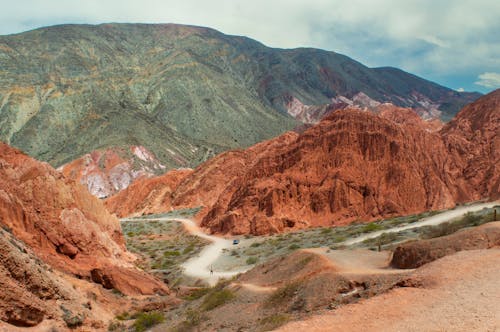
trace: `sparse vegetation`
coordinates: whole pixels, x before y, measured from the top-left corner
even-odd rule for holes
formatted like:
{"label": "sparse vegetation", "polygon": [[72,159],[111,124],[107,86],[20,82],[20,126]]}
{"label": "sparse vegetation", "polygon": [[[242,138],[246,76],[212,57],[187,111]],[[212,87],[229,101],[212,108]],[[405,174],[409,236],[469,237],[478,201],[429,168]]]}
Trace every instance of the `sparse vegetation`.
{"label": "sparse vegetation", "polygon": [[235,294],[231,290],[225,289],[215,289],[208,293],[205,297],[200,307],[201,310],[205,311],[209,311],[213,309],[226,303],[235,298]]}
{"label": "sparse vegetation", "polygon": [[151,327],[161,323],[164,322],[165,318],[164,318],[163,314],[162,314],[158,312],[148,312],[146,313],[142,313],[138,314],[134,323],[133,326],[135,332],[141,332]]}
{"label": "sparse vegetation", "polygon": [[252,265],[257,263],[258,262],[258,258],[254,256],[250,256],[252,257],[248,257],[246,261],[247,266],[248,265]]}
{"label": "sparse vegetation", "polygon": [[202,297],[212,290],[212,288],[204,287],[192,291],[192,292],[187,295],[183,297],[183,299],[191,301],[198,299]]}
{"label": "sparse vegetation", "polygon": [[71,311],[63,306],[60,307],[63,312],[63,313],[62,317],[67,326],[72,329],[82,325],[85,317],[82,313],[73,314]]}
{"label": "sparse vegetation", "polygon": [[[200,238],[187,233],[179,222],[154,220],[160,216],[150,216],[132,221],[122,222],[122,228],[126,237],[126,241],[127,249],[141,257],[138,261],[138,266],[147,271],[156,270],[156,273],[162,273],[170,282],[173,280],[179,280],[183,278],[181,264],[193,256],[199,253],[208,242]],[[172,212],[172,215],[188,214],[195,210],[191,209],[188,212]]]}
{"label": "sparse vegetation", "polygon": [[422,238],[427,239],[439,237],[451,234],[456,232],[461,229],[468,227],[472,227],[481,225],[485,223],[493,221],[493,211],[487,213],[472,213],[470,212],[466,214],[461,218],[454,221],[444,223],[434,226],[428,226],[422,228]]}
{"label": "sparse vegetation", "polygon": [[300,281],[295,281],[287,284],[279,288],[270,295],[267,299],[264,305],[269,308],[270,307],[282,305],[282,304],[287,302],[294,297],[297,293],[301,285]]}
{"label": "sparse vegetation", "polygon": [[116,321],[112,321],[108,326],[108,331],[111,332],[121,332],[126,331],[126,326],[122,322]]}
{"label": "sparse vegetation", "polygon": [[270,331],[274,330],[288,322],[290,319],[289,315],[283,314],[275,314],[261,319],[259,323],[261,327],[260,331]]}

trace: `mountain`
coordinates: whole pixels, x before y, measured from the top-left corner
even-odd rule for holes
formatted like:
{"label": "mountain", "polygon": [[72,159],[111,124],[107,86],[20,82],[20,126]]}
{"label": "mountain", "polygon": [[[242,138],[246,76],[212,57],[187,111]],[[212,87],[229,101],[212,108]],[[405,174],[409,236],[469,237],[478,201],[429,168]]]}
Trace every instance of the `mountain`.
{"label": "mountain", "polygon": [[104,24],[98,25],[66,25],[47,27],[14,35],[0,36],[0,139],[58,167],[93,151],[114,148],[129,149],[134,146],[145,146],[165,167],[191,167],[224,150],[247,146],[278,135],[304,121],[314,123],[325,113],[317,110],[339,103],[371,105],[386,101],[401,106],[418,108],[423,116],[448,119],[463,105],[477,98],[478,94],[457,92],[394,68],[369,68],[343,55],[316,49],[272,49],[246,37],[229,36],[208,28],[165,24],[161,25],[131,24]]}
{"label": "mountain", "polygon": [[[163,210],[184,207],[204,206],[199,215],[201,225],[217,233],[249,234],[265,234],[316,226],[340,225],[360,220],[367,221],[399,215],[413,214],[428,210],[451,208],[456,204],[486,198],[495,199],[500,194],[498,165],[500,161],[499,146],[500,105],[497,90],[467,106],[450,122],[440,129],[441,125],[422,120],[413,110],[380,104],[373,113],[354,108],[340,109],[329,114],[319,123],[300,134],[288,133],[245,150],[228,151],[200,165],[174,188]],[[158,199],[147,199],[133,204],[153,208],[156,213],[163,208]],[[111,199],[124,202],[125,195],[119,193]],[[147,209],[134,212],[150,213]],[[120,212],[108,205],[112,212]]]}

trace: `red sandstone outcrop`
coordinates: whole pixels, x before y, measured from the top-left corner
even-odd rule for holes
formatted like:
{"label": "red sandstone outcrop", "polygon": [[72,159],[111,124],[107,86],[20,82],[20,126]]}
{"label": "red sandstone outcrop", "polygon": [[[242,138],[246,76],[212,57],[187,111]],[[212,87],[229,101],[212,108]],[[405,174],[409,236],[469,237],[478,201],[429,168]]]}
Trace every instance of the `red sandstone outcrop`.
{"label": "red sandstone outcrop", "polygon": [[116,214],[119,217],[157,213],[168,211],[172,205],[172,194],[177,188],[180,182],[193,173],[192,169],[185,169],[181,170],[172,170],[160,176],[151,178],[139,179],[127,188],[119,193],[106,200],[105,204],[109,211]]}
{"label": "red sandstone outcrop", "polygon": [[[499,123],[498,90],[468,106],[450,123],[440,130],[442,124],[435,121],[425,121],[410,109],[398,108],[388,104],[376,105],[370,112],[351,108],[334,111],[316,125],[299,134],[289,133],[243,150],[226,152],[202,164],[190,175],[184,178],[164,201],[156,211],[199,206],[205,207],[198,216],[202,226],[209,228],[211,232],[242,234],[265,234],[315,226],[341,225],[357,220],[367,221],[399,215],[418,213],[427,210],[449,208],[458,203],[485,198],[494,198],[499,196]],[[126,200],[127,194],[117,196],[117,200]],[[146,199],[134,205],[151,204]],[[111,210],[117,212],[118,204]],[[130,211],[143,213],[141,209]]]}
{"label": "red sandstone outcrop", "polygon": [[459,174],[454,174],[455,177],[461,178],[471,184],[477,192],[477,197],[490,197],[494,199],[500,197],[500,88],[493,92],[464,107],[451,122],[444,127],[441,132],[445,144],[451,155],[457,159],[462,159],[465,165]]}
{"label": "red sandstone outcrop", "polygon": [[299,136],[295,133],[289,132],[274,139],[257,144],[245,150],[237,150],[225,152],[198,167],[194,171],[188,170],[171,171],[159,177],[148,179],[139,179],[127,189],[107,199],[105,203],[108,210],[120,217],[163,212],[168,211],[173,208],[204,207],[199,216],[201,216],[218,200],[219,196],[233,180],[237,179],[240,175],[264,154],[276,152],[283,145],[291,143]]}
{"label": "red sandstone outcrop", "polygon": [[282,231],[288,229],[343,224],[357,220],[372,220],[396,215],[416,213],[425,210],[452,207],[456,202],[456,191],[466,191],[456,187],[454,180],[447,172],[447,168],[453,167],[447,157],[447,151],[439,135],[428,131],[418,125],[394,122],[368,112],[351,109],[335,111],[317,125],[300,135],[294,143],[282,146],[278,153],[266,154],[235,181],[228,186],[202,222],[203,226],[209,227],[213,232],[244,234],[262,234]]}
{"label": "red sandstone outcrop", "polygon": [[116,288],[126,294],[143,294],[168,293],[168,289],[164,284],[141,271],[137,270],[132,264],[134,256],[126,251],[119,221],[109,213],[101,202],[80,185],[66,178],[46,163],[41,163],[0,142],[0,224],[5,228],[10,230],[15,237],[25,242],[44,261],[58,270],[91,280],[91,270],[100,269],[111,276],[121,273],[121,277],[129,281],[115,283]]}

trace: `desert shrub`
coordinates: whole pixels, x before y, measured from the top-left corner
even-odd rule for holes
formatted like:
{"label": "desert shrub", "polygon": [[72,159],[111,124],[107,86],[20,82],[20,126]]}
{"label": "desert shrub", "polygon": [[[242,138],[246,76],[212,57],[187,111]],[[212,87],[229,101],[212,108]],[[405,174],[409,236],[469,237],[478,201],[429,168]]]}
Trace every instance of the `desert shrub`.
{"label": "desert shrub", "polygon": [[174,251],[166,251],[163,253],[164,257],[171,257],[180,256],[180,252],[176,250]]}
{"label": "desert shrub", "polygon": [[301,248],[300,245],[299,245],[295,243],[293,244],[291,244],[288,248],[291,250],[295,250]]}
{"label": "desert shrub", "polygon": [[62,317],[67,326],[72,329],[82,325],[84,320],[84,315],[80,313],[78,314],[74,314],[63,306],[61,306],[63,313]]}
{"label": "desert shrub", "polygon": [[276,329],[286,323],[290,320],[289,316],[285,314],[276,314],[264,318],[260,320],[259,325],[260,323],[261,327],[260,331],[271,331]]}
{"label": "desert shrub", "polygon": [[461,218],[457,220],[449,222],[442,223],[438,225],[432,226],[422,227],[422,238],[428,239],[433,238],[449,235],[454,233],[463,228],[470,227],[478,226],[488,222],[492,221],[493,217],[493,213],[484,214],[484,215],[468,212]]}
{"label": "desert shrub", "polygon": [[248,257],[246,261],[247,266],[248,265],[252,265],[257,263],[258,259],[257,257],[253,256],[249,257]]}
{"label": "desert shrub", "polygon": [[264,304],[267,307],[271,307],[282,304],[287,302],[295,296],[299,289],[301,285],[300,281],[295,281],[287,284],[279,288],[270,295],[266,300]]}
{"label": "desert shrub", "polygon": [[184,249],[182,253],[184,254],[188,254],[192,252],[195,248],[194,244],[191,244],[185,248]]}
{"label": "desert shrub", "polygon": [[202,297],[208,293],[211,289],[212,288],[203,287],[205,288],[200,288],[192,291],[192,292],[185,296],[183,298],[190,301],[198,299]]}
{"label": "desert shrub", "polygon": [[119,332],[126,331],[126,326],[122,322],[114,321],[108,325],[108,331],[111,332]]}
{"label": "desert shrub", "polygon": [[149,312],[145,313],[139,313],[133,325],[135,331],[137,332],[141,332],[151,327],[161,323],[164,322],[165,318],[164,317],[161,313],[157,312]]}
{"label": "desert shrub", "polygon": [[227,289],[216,289],[207,294],[204,299],[202,303],[200,308],[205,311],[211,310],[228,302],[234,298],[235,298],[235,294],[231,291]]}
{"label": "desert shrub", "polygon": [[329,234],[334,230],[331,228],[322,228],[320,232],[322,234]]}
{"label": "desert shrub", "polygon": [[362,233],[367,233],[372,232],[383,229],[384,228],[380,225],[373,222],[372,223],[366,224],[361,230]]}
{"label": "desert shrub", "polygon": [[256,242],[252,243],[250,247],[258,247],[263,243],[259,242]]}
{"label": "desert shrub", "polygon": [[122,312],[122,313],[116,316],[116,319],[121,321],[131,319],[130,314],[127,312]]}

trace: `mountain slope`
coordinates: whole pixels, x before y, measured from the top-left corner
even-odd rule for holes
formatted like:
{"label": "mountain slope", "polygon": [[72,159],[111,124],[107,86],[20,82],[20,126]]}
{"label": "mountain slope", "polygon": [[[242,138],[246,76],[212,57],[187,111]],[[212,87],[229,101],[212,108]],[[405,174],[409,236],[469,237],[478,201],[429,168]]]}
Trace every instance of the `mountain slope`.
{"label": "mountain slope", "polygon": [[192,166],[223,150],[250,145],[279,134],[298,125],[291,115],[290,102],[295,99],[304,105],[323,105],[335,102],[336,98],[354,99],[361,93],[379,102],[390,101],[397,105],[420,107],[423,111],[438,114],[437,108],[443,109],[443,118],[450,117],[462,105],[478,97],[474,94],[456,92],[393,68],[371,69],[343,55],[314,49],[274,50],[248,38],[225,35],[209,28],[174,25],[104,24],[99,26],[77,25],[54,26],[0,38],[0,138],[38,158],[59,166],[94,150],[117,146],[126,148],[139,145],[146,147],[167,167]]}
{"label": "mountain slope", "polygon": [[39,162],[0,142],[0,225],[32,249],[44,262],[61,271],[105,285],[102,280],[107,280],[106,288],[115,288],[126,294],[141,294],[168,293],[168,289],[164,284],[134,267],[132,263],[134,256],[127,252],[119,221],[108,212],[100,201],[89,193],[83,186],[65,178],[48,164]]}

